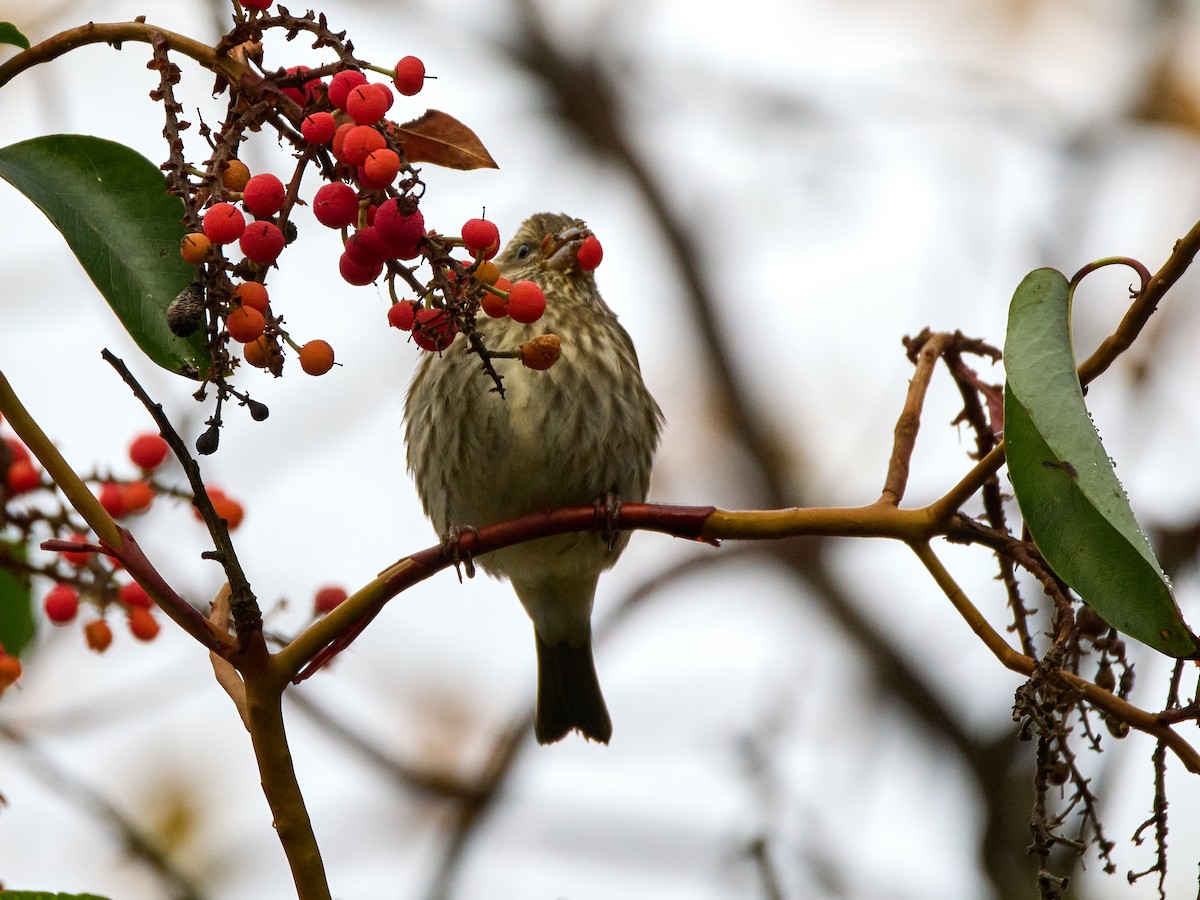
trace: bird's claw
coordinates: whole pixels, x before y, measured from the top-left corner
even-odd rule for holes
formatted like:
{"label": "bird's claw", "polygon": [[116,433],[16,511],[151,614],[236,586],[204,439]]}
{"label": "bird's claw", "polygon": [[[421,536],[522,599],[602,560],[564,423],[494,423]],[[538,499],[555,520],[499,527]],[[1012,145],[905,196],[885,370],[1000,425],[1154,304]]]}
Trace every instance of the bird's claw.
{"label": "bird's claw", "polygon": [[594,512],[595,518],[601,529],[600,533],[606,544],[608,551],[612,552],[615,546],[620,529],[621,500],[615,493],[609,491],[597,498],[594,504]]}
{"label": "bird's claw", "polygon": [[471,554],[462,547],[462,538],[464,534],[469,534],[478,539],[479,531],[474,525],[451,525],[442,539],[442,551],[452,562],[461,584],[463,579],[463,570],[465,570],[467,578],[475,578],[475,568]]}

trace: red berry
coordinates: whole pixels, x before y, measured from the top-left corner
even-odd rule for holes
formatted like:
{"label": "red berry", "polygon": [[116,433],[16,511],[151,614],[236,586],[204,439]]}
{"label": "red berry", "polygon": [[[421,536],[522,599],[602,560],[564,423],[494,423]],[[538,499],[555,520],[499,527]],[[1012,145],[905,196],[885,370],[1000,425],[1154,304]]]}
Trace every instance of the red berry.
{"label": "red berry", "polygon": [[243,254],[252,261],[260,265],[269,265],[277,259],[285,244],[284,234],[274,223],[260,220],[254,222],[247,226],[239,241],[239,246]]}
{"label": "red berry", "polygon": [[343,252],[339,259],[339,272],[344,280],[351,285],[363,286],[373,283],[382,273],[385,265],[382,261],[366,264],[359,263],[350,258],[349,253]]}
{"label": "red berry", "polygon": [[328,89],[328,97],[330,101],[336,108],[345,111],[347,99],[350,92],[354,87],[363,84],[367,81],[365,74],[357,70],[346,69],[337,73],[332,77]]}
{"label": "red berry", "polygon": [[129,456],[133,464],[144,470],[154,469],[164,461],[169,451],[169,446],[166,441],[161,435],[153,433],[147,433],[138,436],[132,441],[129,450]]}
{"label": "red berry", "polygon": [[110,626],[104,619],[97,619],[87,624],[84,628],[85,639],[89,648],[98,653],[103,653],[111,644],[113,636]]}
{"label": "red berry", "polygon": [[349,91],[346,101],[345,111],[360,125],[371,125],[379,121],[391,105],[392,99],[390,90],[386,85],[365,83],[354,87]]}
{"label": "red berry", "polygon": [[374,226],[378,234],[393,251],[414,248],[425,236],[425,224],[423,215],[419,210],[408,216],[402,215],[399,201],[389,198],[383,202],[376,211]]}
{"label": "red berry", "polygon": [[62,625],[71,622],[78,613],[79,605],[79,595],[75,588],[66,584],[58,583],[46,595],[43,602],[43,607],[46,615],[53,623]]}
{"label": "red berry", "polygon": [[253,308],[261,313],[265,314],[269,307],[269,298],[267,290],[263,284],[256,281],[240,282],[235,289],[234,293],[241,305]]}
{"label": "red berry", "polygon": [[204,234],[215,244],[226,244],[235,241],[242,235],[246,226],[244,214],[232,204],[227,202],[222,202],[213,205],[205,213],[203,217],[203,224]]}
{"label": "red berry", "polygon": [[[91,558],[92,552],[84,549],[77,551],[60,551],[60,554],[64,560],[76,568],[80,568],[86,565]],[[86,543],[86,539],[82,536],[77,534],[72,534],[69,539],[74,542]]]}
{"label": "red berry", "polygon": [[316,193],[313,203],[313,212],[320,223],[332,228],[341,228],[354,224],[357,219],[359,210],[357,194],[351,187],[341,182],[334,182],[322,186]]}
{"label": "red berry", "polygon": [[331,141],[335,133],[337,126],[336,120],[330,112],[320,111],[307,116],[301,123],[301,132],[305,140],[312,144],[319,145],[325,145]]}
{"label": "red berry", "polygon": [[404,331],[411,331],[415,321],[415,317],[419,304],[414,300],[401,300],[390,307],[388,313],[388,321],[390,325]]}
{"label": "red berry", "polygon": [[597,268],[603,257],[603,249],[598,239],[593,235],[589,235],[582,243],[578,249],[576,258],[580,268],[584,271],[591,271]]}
{"label": "red berry", "polygon": [[318,615],[330,612],[342,603],[348,596],[345,589],[335,586],[326,586],[317,591],[314,600],[314,610]]}
{"label": "red berry", "polygon": [[538,285],[531,281],[522,281],[515,284],[509,292],[507,307],[509,316],[515,321],[525,324],[536,322],[544,314],[546,307],[546,299],[543,291]]}
{"label": "red berry", "polygon": [[416,312],[413,333],[413,342],[423,349],[433,351],[440,351],[449,347],[453,342],[457,330],[456,326],[445,309],[423,308]]}
{"label": "red berry", "polygon": [[3,439],[8,446],[12,462],[30,461],[31,458],[28,449],[18,440],[12,437],[8,437]]}
{"label": "red berry", "polygon": [[7,473],[6,484],[9,494],[16,495],[33,490],[41,484],[41,473],[29,459],[14,461],[10,466]]}
{"label": "red berry", "polygon": [[109,515],[116,519],[125,515],[128,511],[125,492],[121,485],[106,481],[101,487],[98,497],[99,501]]}
{"label": "red berry", "polygon": [[[300,106],[305,107],[319,98],[319,86],[323,83],[318,79],[311,79],[304,82],[299,86],[282,88],[282,93]],[[302,65],[286,68],[287,76],[309,72],[309,67]]]}
{"label": "red berry", "polygon": [[319,376],[329,371],[334,366],[334,350],[326,341],[317,339],[308,342],[299,349],[298,357],[302,370],[310,375]]}
{"label": "red berry", "polygon": [[154,498],[154,491],[149,483],[142,481],[135,481],[122,486],[127,513],[132,514],[141,512],[149,508]]}
{"label": "red berry", "polygon": [[368,225],[355,231],[347,240],[345,244],[345,253],[352,261],[362,266],[371,266],[385,261],[390,255],[390,249],[378,234],[375,227]]}
{"label": "red berry", "polygon": [[425,75],[425,65],[419,58],[412,56],[406,56],[397,62],[395,68],[394,83],[397,90],[401,95],[410,96],[415,95],[422,89]]}
{"label": "red berry", "polygon": [[350,166],[361,166],[371,152],[386,147],[386,140],[381,132],[369,125],[355,125],[348,130],[341,146],[341,154],[340,159]]}
{"label": "red berry", "polygon": [[498,246],[499,240],[499,234],[497,226],[489,220],[478,218],[472,218],[465,223],[462,229],[462,239],[466,247],[474,253],[485,252],[494,246]]}
{"label": "red berry", "polygon": [[130,582],[121,586],[119,590],[119,599],[122,604],[128,607],[149,609],[154,606],[154,601],[141,585],[135,582]]}
{"label": "red berry", "polygon": [[286,195],[285,186],[278,177],[270,173],[262,173],[249,179],[244,189],[242,202],[245,209],[257,217],[271,217],[282,209]]}
{"label": "red berry", "polygon": [[491,318],[502,318],[508,315],[507,304],[506,300],[502,297],[489,292],[485,292],[482,297],[480,305],[484,312]]}
{"label": "red berry", "polygon": [[128,623],[131,633],[136,639],[146,642],[153,640],[160,633],[160,625],[149,610],[136,607],[129,610],[128,615]]}
{"label": "red berry", "polygon": [[233,340],[244,344],[254,341],[263,334],[266,326],[265,318],[261,312],[251,306],[239,306],[230,312],[226,318],[226,329]]}
{"label": "red berry", "polygon": [[240,0],[242,6],[248,9],[263,10],[268,10],[273,0]]}

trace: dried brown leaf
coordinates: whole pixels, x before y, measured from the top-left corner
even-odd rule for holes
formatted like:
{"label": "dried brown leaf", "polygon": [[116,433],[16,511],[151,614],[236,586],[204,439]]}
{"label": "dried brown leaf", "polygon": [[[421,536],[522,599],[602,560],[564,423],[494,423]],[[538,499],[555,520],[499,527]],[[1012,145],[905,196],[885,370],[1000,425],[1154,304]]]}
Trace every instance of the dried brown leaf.
{"label": "dried brown leaf", "polygon": [[452,169],[467,170],[482,168],[499,168],[496,163],[475,133],[463,123],[446,113],[436,110],[429,110],[420,117],[402,125],[394,126],[394,134],[403,146],[405,156],[410,163],[426,162]]}

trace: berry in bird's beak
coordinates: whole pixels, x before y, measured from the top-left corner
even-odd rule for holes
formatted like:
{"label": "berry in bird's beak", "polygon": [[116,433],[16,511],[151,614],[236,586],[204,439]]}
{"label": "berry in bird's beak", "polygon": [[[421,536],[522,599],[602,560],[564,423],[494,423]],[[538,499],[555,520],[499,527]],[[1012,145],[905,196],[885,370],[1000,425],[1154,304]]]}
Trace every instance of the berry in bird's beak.
{"label": "berry in bird's beak", "polygon": [[541,243],[541,255],[543,263],[546,267],[564,272],[578,269],[577,252],[583,241],[592,233],[583,222],[577,222],[574,226],[556,234],[546,234]]}

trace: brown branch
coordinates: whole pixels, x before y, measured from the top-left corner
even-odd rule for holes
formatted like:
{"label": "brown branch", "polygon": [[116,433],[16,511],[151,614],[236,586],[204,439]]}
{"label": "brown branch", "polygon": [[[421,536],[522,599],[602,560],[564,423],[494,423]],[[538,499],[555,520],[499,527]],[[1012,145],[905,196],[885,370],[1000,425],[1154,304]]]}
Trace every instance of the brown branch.
{"label": "brown branch", "polygon": [[911,461],[920,425],[924,402],[937,361],[955,343],[955,336],[948,333],[939,333],[930,336],[925,340],[917,354],[914,373],[909,383],[909,388],[904,405],[894,430],[894,444],[880,501],[896,507],[903,498],[909,474]]}
{"label": "brown branch", "polygon": [[19,74],[35,66],[55,59],[79,47],[97,43],[107,43],[119,50],[122,42],[129,41],[153,44],[160,36],[171,49],[181,53],[222,76],[232,85],[237,86],[248,76],[252,79],[256,77],[251,69],[245,64],[225,55],[218,55],[213,48],[186,36],[139,21],[115,23],[91,23],[61,32],[23,51],[0,65],[0,88]]}
{"label": "brown branch", "polygon": [[[1049,673],[1077,692],[1087,702],[1133,727],[1160,740],[1173,751],[1189,771],[1200,775],[1200,754],[1156,713],[1147,712],[1082,678],[1059,667]],[[999,661],[1008,669],[1028,677],[1033,675],[1039,664],[1037,660],[1016,651],[995,631],[954,580],[928,543],[912,543],[911,548],[972,630]]]}

